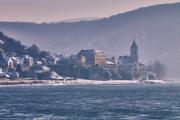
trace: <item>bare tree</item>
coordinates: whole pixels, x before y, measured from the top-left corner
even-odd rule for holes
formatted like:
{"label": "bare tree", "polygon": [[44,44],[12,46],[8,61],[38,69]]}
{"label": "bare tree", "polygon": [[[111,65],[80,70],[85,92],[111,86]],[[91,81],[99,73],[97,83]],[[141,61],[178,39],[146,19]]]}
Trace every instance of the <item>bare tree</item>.
{"label": "bare tree", "polygon": [[164,78],[166,75],[167,70],[164,64],[161,62],[157,60],[156,60],[148,66],[148,69],[156,73],[157,77],[160,79]]}

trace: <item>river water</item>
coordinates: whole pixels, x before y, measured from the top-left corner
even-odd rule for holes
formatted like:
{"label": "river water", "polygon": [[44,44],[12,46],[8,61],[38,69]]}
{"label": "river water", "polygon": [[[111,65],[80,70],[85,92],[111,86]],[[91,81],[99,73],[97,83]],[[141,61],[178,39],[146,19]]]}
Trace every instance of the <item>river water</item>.
{"label": "river water", "polygon": [[2,87],[0,89],[0,119],[6,120],[11,119],[15,119],[19,120],[23,119],[32,120],[30,119],[51,120],[108,120],[162,120],[180,120],[180,85],[168,84],[166,85],[100,85],[72,86],[41,86]]}

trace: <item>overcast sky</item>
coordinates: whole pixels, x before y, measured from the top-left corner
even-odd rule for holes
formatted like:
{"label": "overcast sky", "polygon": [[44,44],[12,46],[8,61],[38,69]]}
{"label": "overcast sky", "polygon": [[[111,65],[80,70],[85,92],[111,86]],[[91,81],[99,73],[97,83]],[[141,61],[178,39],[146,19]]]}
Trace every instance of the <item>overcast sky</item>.
{"label": "overcast sky", "polygon": [[180,0],[0,0],[0,21],[14,21],[45,22],[52,22],[63,21],[63,20],[79,18],[90,17],[100,18],[105,17],[132,10],[140,7],[151,6],[149,5],[168,3],[180,2]]}

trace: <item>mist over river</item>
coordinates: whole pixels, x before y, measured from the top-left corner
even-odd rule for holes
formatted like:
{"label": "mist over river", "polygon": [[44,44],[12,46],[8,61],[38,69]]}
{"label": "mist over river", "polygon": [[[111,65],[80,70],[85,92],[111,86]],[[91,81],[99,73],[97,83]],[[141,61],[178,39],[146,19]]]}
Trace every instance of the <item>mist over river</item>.
{"label": "mist over river", "polygon": [[102,119],[107,120],[120,120],[118,119],[127,120],[143,120],[154,119],[173,120],[180,119],[180,84],[158,84],[154,85],[89,85],[57,86],[22,86],[0,87],[0,119],[30,119],[38,119],[67,120],[98,120]]}

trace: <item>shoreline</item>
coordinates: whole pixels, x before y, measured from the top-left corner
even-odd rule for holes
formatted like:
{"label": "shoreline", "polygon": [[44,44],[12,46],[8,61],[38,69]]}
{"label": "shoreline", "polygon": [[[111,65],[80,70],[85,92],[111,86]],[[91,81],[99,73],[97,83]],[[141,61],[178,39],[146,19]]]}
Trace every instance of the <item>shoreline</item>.
{"label": "shoreline", "polygon": [[80,79],[76,80],[0,80],[0,87],[17,86],[56,86],[73,85],[131,85],[148,84],[158,84],[158,83],[162,84],[167,83],[163,80],[149,80],[145,81],[135,80],[109,80],[105,81],[99,80],[89,80]]}

